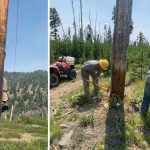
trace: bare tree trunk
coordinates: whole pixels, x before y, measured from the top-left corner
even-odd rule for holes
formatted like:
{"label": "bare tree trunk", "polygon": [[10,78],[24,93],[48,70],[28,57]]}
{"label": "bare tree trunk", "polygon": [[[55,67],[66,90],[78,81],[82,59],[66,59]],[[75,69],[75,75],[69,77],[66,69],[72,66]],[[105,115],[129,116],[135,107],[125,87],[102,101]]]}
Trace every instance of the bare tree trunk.
{"label": "bare tree trunk", "polygon": [[96,32],[97,29],[97,25],[96,27],[97,23],[97,12],[96,12],[95,25],[95,40],[96,42],[97,34],[97,30]]}
{"label": "bare tree trunk", "polygon": [[127,62],[127,51],[129,42],[130,28],[131,17],[132,9],[132,0],[117,0],[116,3],[116,15],[113,40],[113,44],[112,63],[112,78],[111,91],[111,95],[114,94],[120,97],[120,98],[124,98],[124,93],[125,81]]}
{"label": "bare tree trunk", "polygon": [[77,36],[77,35],[76,22],[74,10],[73,0],[72,1],[72,7],[74,19],[74,26],[75,32],[75,36]]}
{"label": "bare tree trunk", "polygon": [[89,10],[89,23],[91,28],[92,28],[91,21],[90,8]]}
{"label": "bare tree trunk", "polygon": [[143,54],[143,50],[142,48],[141,61],[140,59],[141,63],[140,66],[141,64],[141,77],[140,77],[142,81],[143,75],[143,56],[144,58]]}
{"label": "bare tree trunk", "polygon": [[3,86],[3,80],[4,64],[5,52],[6,40],[7,24],[8,7],[8,0],[0,0],[0,118],[1,116],[2,102]]}
{"label": "bare tree trunk", "polygon": [[80,7],[81,19],[81,38],[83,42],[83,26],[82,13],[82,0],[80,0]]}
{"label": "bare tree trunk", "polygon": [[93,32],[91,20],[90,8],[89,11],[89,24],[91,28],[92,32],[91,31],[92,42],[94,38],[93,36]]}
{"label": "bare tree trunk", "polygon": [[65,36],[65,32],[63,27],[62,22],[60,24],[63,32],[63,36]]}

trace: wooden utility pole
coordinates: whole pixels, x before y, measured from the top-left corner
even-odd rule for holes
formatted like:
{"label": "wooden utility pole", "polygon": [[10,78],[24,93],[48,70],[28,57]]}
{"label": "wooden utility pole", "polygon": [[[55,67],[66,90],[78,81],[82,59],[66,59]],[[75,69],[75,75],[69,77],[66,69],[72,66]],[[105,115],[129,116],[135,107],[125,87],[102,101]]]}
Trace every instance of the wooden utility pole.
{"label": "wooden utility pole", "polygon": [[9,0],[0,0],[0,116],[1,118],[2,103],[3,87],[3,80],[4,64],[5,52],[6,40],[7,24],[8,7],[8,4]]}
{"label": "wooden utility pole", "polygon": [[113,40],[113,44],[112,61],[112,76],[111,91],[111,95],[114,94],[120,97],[120,98],[124,98],[124,93],[125,81],[127,62],[127,55],[130,31],[130,26],[132,10],[132,0],[116,0],[116,10],[115,15],[116,13],[115,19],[115,23]]}

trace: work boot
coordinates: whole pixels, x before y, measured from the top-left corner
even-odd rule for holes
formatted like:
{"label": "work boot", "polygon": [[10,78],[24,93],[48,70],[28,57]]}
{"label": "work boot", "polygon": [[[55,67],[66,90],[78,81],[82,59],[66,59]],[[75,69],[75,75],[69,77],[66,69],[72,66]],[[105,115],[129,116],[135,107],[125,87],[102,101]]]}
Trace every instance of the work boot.
{"label": "work boot", "polygon": [[3,100],[2,105],[2,112],[4,112],[8,111],[8,106],[7,102],[4,102]]}

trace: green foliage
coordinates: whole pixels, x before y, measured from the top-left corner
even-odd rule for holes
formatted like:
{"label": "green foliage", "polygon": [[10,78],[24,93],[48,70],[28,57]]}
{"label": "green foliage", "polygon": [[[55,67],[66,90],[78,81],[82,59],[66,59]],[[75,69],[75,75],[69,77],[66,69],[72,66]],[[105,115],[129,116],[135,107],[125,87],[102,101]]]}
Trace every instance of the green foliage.
{"label": "green foliage", "polygon": [[50,139],[52,143],[53,143],[56,138],[60,138],[63,133],[62,129],[61,128],[58,124],[59,123],[55,122],[54,118],[52,116],[50,119]]}
{"label": "green foliage", "polygon": [[21,150],[19,149],[25,150],[27,147],[27,143],[22,143],[20,142],[16,143],[8,141],[0,141],[0,145],[2,150]]}
{"label": "green foliage", "polygon": [[[110,60],[112,39],[111,26],[107,27],[107,25],[105,25],[106,27],[105,35],[106,35],[104,42],[102,42],[101,37],[99,34],[95,33],[95,35],[93,35],[93,30],[91,26],[91,25],[88,24],[84,31],[85,33],[85,39],[83,40],[80,35],[72,35],[71,37],[70,30],[70,26],[68,30],[68,35],[65,35],[60,38],[51,39],[50,42],[51,47],[50,50],[51,56],[50,54],[50,59],[51,63],[55,61],[56,61],[59,56],[64,56],[69,55],[75,57],[77,65],[79,63],[81,64],[85,62],[86,60],[95,59],[106,58],[109,60]],[[51,9],[53,9],[52,7]]]}
{"label": "green foliage", "polygon": [[129,46],[128,57],[128,68],[130,77],[130,81],[136,81],[134,80],[144,79],[150,63],[150,46],[143,34],[144,33],[140,32],[137,38],[137,41],[133,43],[133,44]]}
{"label": "green foliage", "polygon": [[23,131],[28,133],[32,133],[36,135],[40,135],[39,134],[42,136],[47,134],[48,130],[48,128],[47,127],[39,126],[25,126],[23,129]]}
{"label": "green foliage", "polygon": [[94,123],[94,115],[92,114],[88,114],[90,115],[83,116],[80,118],[80,122],[81,126],[86,127],[89,125],[92,125],[93,127]]}
{"label": "green foliage", "polygon": [[16,72],[18,73],[5,72],[5,76],[8,82],[9,92],[9,99],[8,104],[10,109],[13,104],[15,106],[14,110],[14,114],[17,114],[31,111],[34,112],[36,111],[37,112],[33,115],[42,116],[42,112],[44,112],[44,117],[46,117],[46,111],[48,106],[47,103],[47,96],[48,92],[47,87],[48,87],[47,78],[47,71],[38,70],[38,71],[31,72],[26,73]]}
{"label": "green foliage", "polygon": [[54,39],[57,39],[58,34],[57,36],[58,29],[56,29],[60,26],[61,22],[61,21],[58,14],[57,10],[54,8],[50,8],[50,21],[51,33],[51,37],[54,37]]}
{"label": "green foliage", "polygon": [[0,138],[10,139],[11,138],[15,138],[20,139],[21,138],[20,131],[19,133],[14,130],[15,131],[10,130],[6,129],[8,130],[2,130],[2,132],[0,134]]}
{"label": "green foliage", "polygon": [[79,117],[80,116],[76,113],[74,113],[72,114],[67,117],[67,121],[71,122],[72,121],[76,121]]}
{"label": "green foliage", "polygon": [[85,104],[87,104],[91,102],[92,101],[87,100],[86,96],[82,95],[83,96],[72,96],[70,100],[72,107],[81,106]]}
{"label": "green foliage", "polygon": [[43,150],[48,149],[48,144],[47,139],[37,139],[39,140],[35,140],[32,144],[29,145],[28,149],[33,149],[34,148],[36,150]]}
{"label": "green foliage", "polygon": [[63,109],[60,107],[58,107],[56,111],[56,115],[57,117],[61,116]]}
{"label": "green foliage", "polygon": [[21,116],[17,119],[17,123],[31,124],[37,124],[43,126],[45,126],[45,128],[48,124],[46,119],[44,119],[36,117],[31,117],[23,115]]}
{"label": "green foliage", "polygon": [[81,132],[76,135],[75,140],[77,144],[81,143],[85,138],[85,133],[81,131]]}
{"label": "green foliage", "polygon": [[48,145],[47,147],[47,140],[38,140],[34,141],[34,142],[30,144],[25,142],[16,142],[4,141],[0,141],[0,147],[1,145],[0,149],[3,150],[34,150],[32,149],[37,150],[43,150],[47,149]]}
{"label": "green foliage", "polygon": [[130,115],[128,116],[128,120],[126,122],[126,130],[125,128],[126,133],[126,137],[127,143],[129,146],[134,144],[138,147],[144,149],[145,149],[145,145],[144,138],[141,132],[140,131],[142,127],[143,129],[143,121],[142,121],[140,116],[136,114],[137,115]]}
{"label": "green foliage", "polygon": [[[0,149],[5,150],[43,150],[47,149],[48,146],[46,145],[48,144],[47,139],[47,134],[48,132],[47,125],[45,122],[45,120],[40,119],[42,118],[35,118],[35,120],[32,116],[31,118],[23,116],[18,117],[20,118],[16,118],[16,120],[12,120],[12,122],[9,121],[9,119],[3,120],[2,118],[0,121],[0,138],[7,139],[3,141],[0,141]],[[23,137],[24,134],[29,134],[32,138],[33,139],[29,142],[26,141]],[[13,141],[10,140],[14,139],[13,140]],[[37,120],[39,119],[39,121]],[[43,124],[42,122],[43,121]]]}

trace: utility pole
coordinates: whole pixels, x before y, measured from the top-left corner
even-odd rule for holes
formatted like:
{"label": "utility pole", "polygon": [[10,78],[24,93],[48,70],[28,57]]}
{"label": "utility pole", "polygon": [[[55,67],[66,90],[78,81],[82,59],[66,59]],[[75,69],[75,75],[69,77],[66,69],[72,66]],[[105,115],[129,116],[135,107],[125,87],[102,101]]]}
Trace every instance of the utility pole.
{"label": "utility pole", "polygon": [[1,118],[2,106],[3,88],[3,80],[4,66],[5,52],[6,54],[5,50],[6,44],[6,40],[7,24],[8,8],[8,6],[9,0],[0,0],[0,116]]}
{"label": "utility pole", "polygon": [[132,10],[132,0],[116,0],[116,10],[115,15],[116,13],[115,19],[115,23],[113,40],[113,44],[112,61],[112,76],[111,91],[111,95],[114,95],[112,94],[119,96],[120,98],[124,98],[124,93],[125,81],[127,62],[127,54],[129,41],[130,29],[131,18]]}

